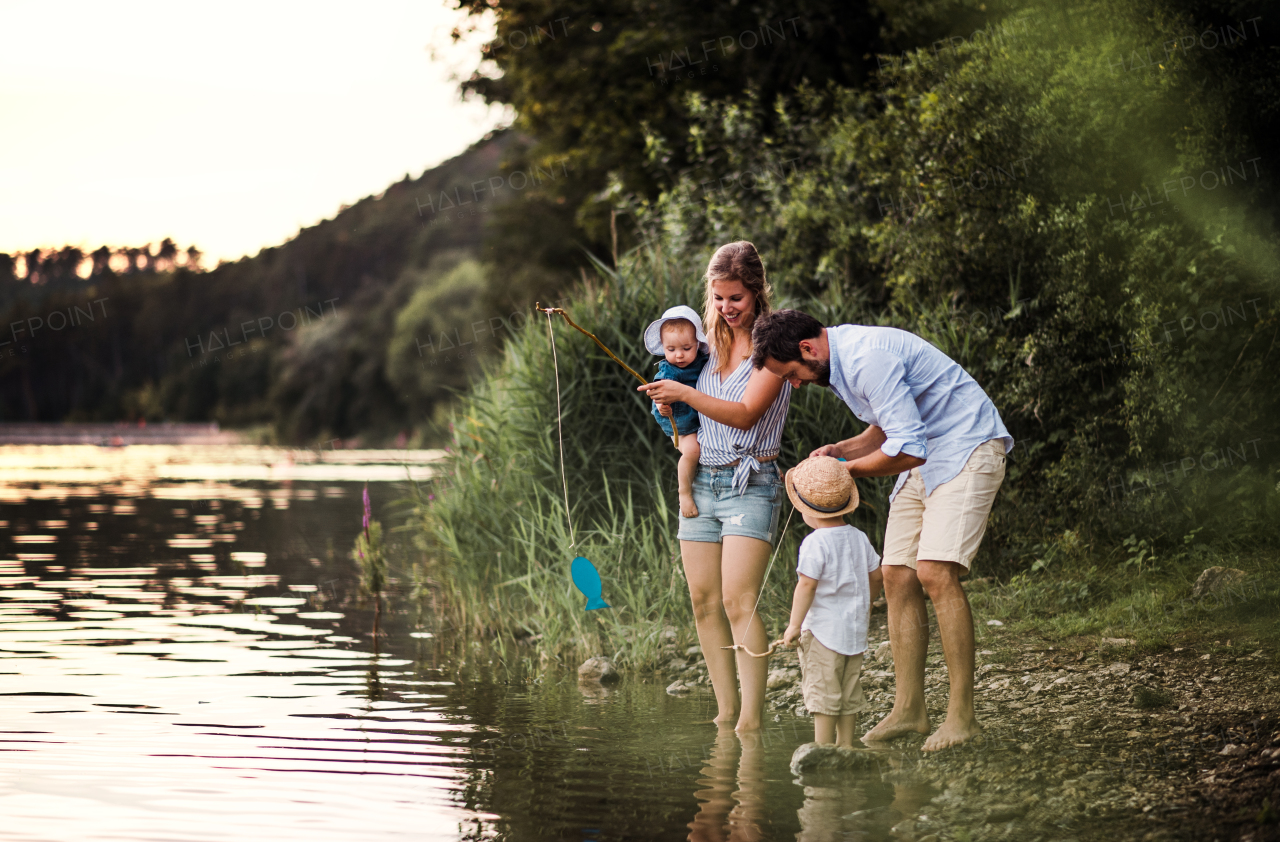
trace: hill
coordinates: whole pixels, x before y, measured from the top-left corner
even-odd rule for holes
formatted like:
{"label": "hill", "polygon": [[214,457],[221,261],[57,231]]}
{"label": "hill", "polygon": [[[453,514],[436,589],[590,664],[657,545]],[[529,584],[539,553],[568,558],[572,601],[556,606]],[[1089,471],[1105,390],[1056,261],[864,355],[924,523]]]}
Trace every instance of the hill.
{"label": "hill", "polygon": [[483,267],[486,223],[495,209],[519,199],[526,184],[563,175],[545,170],[525,173],[502,167],[519,141],[511,132],[497,132],[417,178],[408,177],[257,254],[202,272],[194,248],[186,256],[168,240],[160,247],[101,249],[87,256],[75,248],[0,257],[0,304],[9,328],[0,343],[0,419],[12,421],[213,420],[234,427],[269,425],[276,437],[296,442],[360,435],[376,438],[417,430],[419,439],[438,403],[460,386],[511,325],[510,308],[499,306]]}

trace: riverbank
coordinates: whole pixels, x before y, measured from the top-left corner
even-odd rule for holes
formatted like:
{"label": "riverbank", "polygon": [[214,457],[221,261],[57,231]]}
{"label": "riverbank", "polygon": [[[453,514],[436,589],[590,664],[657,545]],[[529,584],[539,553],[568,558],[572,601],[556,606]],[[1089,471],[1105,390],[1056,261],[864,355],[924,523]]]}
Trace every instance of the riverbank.
{"label": "riverbank", "polygon": [[[1183,570],[1170,570],[1164,582],[1136,588],[1092,609],[1097,619],[1136,599],[1138,590],[1167,609],[1162,623],[1139,617],[1147,633],[1118,636],[1108,627],[1087,635],[1054,632],[1082,621],[1067,609],[1054,616],[1027,616],[1019,584],[971,583],[979,640],[976,702],[985,733],[968,745],[935,754],[918,751],[924,735],[896,740],[891,755],[861,757],[860,768],[877,767],[885,781],[924,781],[936,788],[937,796],[911,816],[887,808],[852,817],[867,831],[921,841],[1018,839],[1271,840],[1280,838],[1280,690],[1274,614],[1280,583],[1262,555],[1237,560],[1246,576],[1179,595]],[[872,616],[871,656],[864,663],[863,686],[871,707],[861,724],[870,728],[892,705],[894,682],[883,609]],[[768,697],[776,716],[803,714],[795,653],[787,649],[771,660]],[[674,693],[710,693],[699,653],[692,646],[683,657],[673,651],[664,666]],[[939,723],[945,711],[947,676],[936,634],[931,642],[926,678],[931,718]]]}

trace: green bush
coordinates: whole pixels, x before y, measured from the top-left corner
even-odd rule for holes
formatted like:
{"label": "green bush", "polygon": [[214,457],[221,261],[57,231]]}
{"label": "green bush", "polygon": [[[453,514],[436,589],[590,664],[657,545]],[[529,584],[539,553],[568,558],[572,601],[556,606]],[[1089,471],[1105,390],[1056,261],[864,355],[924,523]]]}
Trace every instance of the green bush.
{"label": "green bush", "polygon": [[[1255,169],[1238,176],[1251,154],[1239,117],[1240,72],[1227,54],[1191,53],[1157,67],[1131,68],[1131,51],[1195,28],[1196,21],[1153,3],[1099,2],[1073,5],[1031,2],[1002,25],[1003,37],[890,59],[876,91],[802,86],[790,99],[688,100],[695,119],[685,157],[694,163],[656,203],[621,195],[647,244],[579,293],[569,309],[626,360],[645,359],[638,337],[645,323],[670,304],[701,302],[697,278],[714,246],[743,237],[760,245],[782,305],[808,309],[826,323],[888,324],[918,332],[962,364],[988,392],[1017,441],[976,570],[1043,579],[1043,598],[1060,608],[1088,603],[1090,582],[1149,571],[1190,537],[1230,549],[1275,545],[1280,525],[1275,446],[1279,417],[1275,229],[1264,209],[1272,182]],[[656,624],[672,620],[689,635],[688,609],[674,564],[674,457],[624,373],[579,335],[559,331],[570,502],[581,546],[569,547],[556,451],[553,368],[545,335],[526,330],[482,379],[455,418],[450,474],[438,499],[424,510],[424,533],[437,563],[447,567],[452,609],[476,627],[508,630],[517,622],[554,652],[572,644],[643,655],[630,641],[656,639]],[[784,436],[784,467],[817,446],[858,432],[852,416],[829,392],[803,390],[796,396]],[[583,547],[595,554],[607,587],[637,596],[608,619],[584,616],[568,578],[568,561]],[[760,609],[769,624],[783,622],[798,530],[793,523]],[[860,483],[865,502],[852,520],[880,542],[887,510],[886,479]],[[648,146],[654,167],[669,158],[670,140],[654,136]],[[1208,173],[1223,178],[1218,188],[1203,186]]]}

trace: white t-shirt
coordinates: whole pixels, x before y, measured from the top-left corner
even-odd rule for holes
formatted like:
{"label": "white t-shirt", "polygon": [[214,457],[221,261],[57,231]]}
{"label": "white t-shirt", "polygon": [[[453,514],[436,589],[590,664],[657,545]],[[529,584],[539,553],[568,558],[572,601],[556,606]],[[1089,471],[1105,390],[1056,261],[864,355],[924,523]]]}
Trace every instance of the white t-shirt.
{"label": "white t-shirt", "polygon": [[804,539],[799,549],[797,569],[799,573],[818,581],[812,604],[802,624],[802,629],[807,629],[827,648],[844,655],[857,655],[867,651],[866,638],[870,607],[868,573],[880,566],[880,558],[863,532],[849,525],[817,529]]}

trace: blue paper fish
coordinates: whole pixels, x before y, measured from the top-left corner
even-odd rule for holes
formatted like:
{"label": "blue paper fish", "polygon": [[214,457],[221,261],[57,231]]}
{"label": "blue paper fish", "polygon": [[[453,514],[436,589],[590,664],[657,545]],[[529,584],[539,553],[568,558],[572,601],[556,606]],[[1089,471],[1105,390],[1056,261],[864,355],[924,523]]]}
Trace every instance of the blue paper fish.
{"label": "blue paper fish", "polygon": [[592,563],[587,558],[580,556],[573,559],[571,566],[571,576],[575,585],[587,598],[585,610],[591,610],[610,607],[601,597],[602,589],[602,582],[598,572]]}

